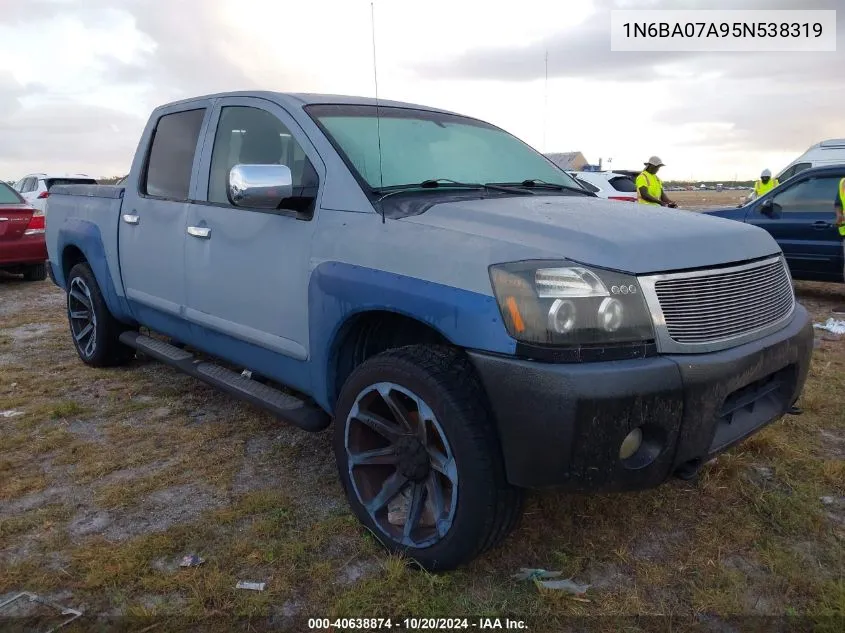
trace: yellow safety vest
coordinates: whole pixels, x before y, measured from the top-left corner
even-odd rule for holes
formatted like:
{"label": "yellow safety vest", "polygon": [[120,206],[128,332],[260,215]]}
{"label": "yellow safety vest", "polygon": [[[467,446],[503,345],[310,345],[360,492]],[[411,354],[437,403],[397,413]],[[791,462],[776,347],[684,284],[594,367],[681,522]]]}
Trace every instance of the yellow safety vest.
{"label": "yellow safety vest", "polygon": [[763,196],[765,194],[769,191],[776,187],[779,183],[776,178],[770,178],[769,182],[764,184],[761,180],[756,181],[754,187],[754,191],[757,197]]}
{"label": "yellow safety vest", "polygon": [[[839,185],[839,192],[840,202],[843,210],[843,214],[845,214],[845,178],[841,178]],[[845,238],[845,225],[840,225],[838,228],[839,234]]]}
{"label": "yellow safety vest", "polygon": [[658,206],[657,203],[652,202],[643,198],[640,194],[640,187],[646,187],[648,193],[654,198],[659,200],[662,198],[663,188],[662,182],[656,175],[643,171],[637,176],[635,185],[637,190],[638,203]]}

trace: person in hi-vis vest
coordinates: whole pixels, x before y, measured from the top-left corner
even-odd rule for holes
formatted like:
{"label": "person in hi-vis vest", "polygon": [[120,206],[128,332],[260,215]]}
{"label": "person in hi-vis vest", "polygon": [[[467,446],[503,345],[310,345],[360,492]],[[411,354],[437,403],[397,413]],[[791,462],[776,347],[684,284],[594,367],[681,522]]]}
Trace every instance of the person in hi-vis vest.
{"label": "person in hi-vis vest", "polygon": [[770,169],[764,169],[761,174],[760,179],[755,182],[752,199],[758,198],[764,195],[774,188],[778,186],[779,182],[777,178],[773,178]]}
{"label": "person in hi-vis vest", "polygon": [[[843,248],[843,260],[845,260],[845,178],[841,178],[839,184],[835,201],[835,207],[836,217],[835,221],[842,244]],[[845,315],[845,306],[839,306],[833,309],[834,314]],[[845,281],[845,261],[843,264],[843,281]]]}
{"label": "person in hi-vis vest", "polygon": [[638,203],[659,206],[667,206],[671,208],[677,208],[677,204],[666,196],[663,187],[663,183],[657,175],[658,170],[665,165],[658,156],[652,156],[645,164],[645,169],[636,177],[636,187],[638,195]]}

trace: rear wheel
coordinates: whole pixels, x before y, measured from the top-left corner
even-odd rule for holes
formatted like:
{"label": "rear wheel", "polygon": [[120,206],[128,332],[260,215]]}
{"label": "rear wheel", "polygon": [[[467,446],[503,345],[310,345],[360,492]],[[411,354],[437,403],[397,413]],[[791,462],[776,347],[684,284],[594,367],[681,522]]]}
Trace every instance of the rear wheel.
{"label": "rear wheel", "polygon": [[91,366],[98,367],[118,366],[126,364],[134,358],[135,351],[119,342],[119,335],[129,328],[115,319],[109,311],[93,273],[87,263],[81,263],[73,267],[68,277],[67,288],[67,310],[73,342],[82,361]]}
{"label": "rear wheel", "polygon": [[349,503],[358,518],[389,550],[407,555],[428,570],[447,570],[464,564],[503,539],[516,523],[521,511],[522,492],[506,483],[501,452],[483,391],[467,358],[458,351],[443,347],[411,346],[378,354],[355,369],[342,389],[335,417],[335,456]]}
{"label": "rear wheel", "polygon": [[38,281],[44,281],[47,276],[47,270],[46,263],[42,263],[38,264],[26,266],[23,271],[24,280],[33,282]]}

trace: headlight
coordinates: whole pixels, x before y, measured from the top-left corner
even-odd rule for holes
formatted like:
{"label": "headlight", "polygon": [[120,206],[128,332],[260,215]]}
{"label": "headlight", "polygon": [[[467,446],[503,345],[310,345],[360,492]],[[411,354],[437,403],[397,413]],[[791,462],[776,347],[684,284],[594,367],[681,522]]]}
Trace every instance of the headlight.
{"label": "headlight", "polygon": [[493,289],[509,334],[521,342],[533,345],[568,346],[640,343],[654,338],[652,320],[636,278],[625,274],[557,261],[551,262],[526,261],[490,266],[490,272]]}

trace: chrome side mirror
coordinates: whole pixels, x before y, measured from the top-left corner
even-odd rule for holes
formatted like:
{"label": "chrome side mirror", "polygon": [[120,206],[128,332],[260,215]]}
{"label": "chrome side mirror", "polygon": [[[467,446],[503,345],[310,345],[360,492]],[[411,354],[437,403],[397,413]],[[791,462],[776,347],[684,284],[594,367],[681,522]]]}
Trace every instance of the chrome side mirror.
{"label": "chrome side mirror", "polygon": [[234,206],[257,209],[277,209],[283,200],[292,196],[292,174],[290,168],[284,165],[272,164],[273,165],[237,164],[230,171],[228,176],[227,191],[229,200]]}

